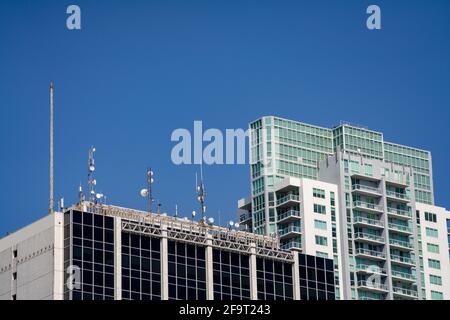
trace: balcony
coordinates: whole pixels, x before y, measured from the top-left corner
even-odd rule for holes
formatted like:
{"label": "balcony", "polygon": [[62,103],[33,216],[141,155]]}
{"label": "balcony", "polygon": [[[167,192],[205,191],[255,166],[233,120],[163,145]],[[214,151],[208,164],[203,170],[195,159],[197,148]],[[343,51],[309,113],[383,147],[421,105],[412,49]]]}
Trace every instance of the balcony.
{"label": "balcony", "polygon": [[356,266],[356,270],[357,272],[361,272],[369,274],[376,274],[385,275],[387,274],[387,270],[376,265],[362,264],[357,264]]}
{"label": "balcony", "polygon": [[382,229],[384,228],[384,224],[382,221],[361,216],[355,216],[353,220],[354,220],[354,225],[358,225],[374,227],[377,228]]}
{"label": "balcony", "polygon": [[401,280],[414,283],[416,280],[416,276],[412,274],[407,273],[398,271],[396,270],[391,270],[391,276],[397,280]]}
{"label": "balcony", "polygon": [[300,211],[296,210],[288,210],[288,211],[278,214],[278,223],[289,223],[300,219],[301,218]]}
{"label": "balcony", "polygon": [[417,298],[418,296],[417,290],[410,289],[399,287],[394,286],[393,289],[393,293],[398,296],[408,298]]}
{"label": "balcony", "polygon": [[399,249],[410,251],[414,249],[414,244],[408,241],[406,241],[395,239],[390,239],[389,242],[390,245]]}
{"label": "balcony", "polygon": [[355,251],[355,255],[360,257],[369,258],[377,260],[384,260],[386,259],[386,255],[382,252],[381,251],[371,250],[363,248],[357,248]]}
{"label": "balcony", "polygon": [[357,285],[358,289],[362,289],[374,292],[386,292],[388,291],[388,287],[385,285],[381,283],[377,282],[373,282],[365,280],[359,280],[357,283]]}
{"label": "balcony", "polygon": [[353,184],[352,187],[352,192],[357,194],[361,194],[371,196],[377,196],[381,197],[381,192],[379,188],[369,186],[360,184]]}
{"label": "balcony", "polygon": [[277,206],[281,207],[282,206],[296,205],[300,202],[300,198],[299,195],[292,194],[288,194],[276,200]]}
{"label": "balcony", "polygon": [[404,193],[400,193],[390,190],[386,190],[386,195],[389,199],[406,203],[410,202],[410,197],[408,194]]}
{"label": "balcony", "polygon": [[371,243],[380,244],[384,244],[385,242],[384,238],[378,235],[362,232],[358,232],[354,234],[354,239],[358,241]]}
{"label": "balcony", "polygon": [[301,235],[301,227],[299,226],[291,226],[281,229],[280,228],[278,232],[281,240],[281,238],[284,239],[294,237]]}
{"label": "balcony", "polygon": [[383,211],[383,207],[380,205],[378,205],[366,202],[360,201],[355,201],[353,202],[353,206],[355,209],[359,209],[367,212],[374,213],[382,213]]}
{"label": "balcony", "polygon": [[389,214],[398,218],[406,219],[410,219],[412,216],[412,215],[411,211],[407,210],[390,207],[387,208],[388,214]]}
{"label": "balcony", "polygon": [[243,213],[239,215],[240,219],[240,223],[244,223],[248,221],[251,221],[252,217],[250,213]]}
{"label": "balcony", "polygon": [[391,230],[398,232],[398,233],[407,234],[409,235],[413,233],[412,227],[408,225],[402,225],[389,222],[388,224],[388,228]]}
{"label": "balcony", "polygon": [[393,262],[397,264],[408,266],[415,266],[415,261],[410,257],[405,257],[397,255],[391,254],[390,256],[391,262]]}
{"label": "balcony", "polygon": [[281,245],[281,249],[286,250],[293,250],[298,249],[296,250],[301,250],[301,243],[297,241],[291,241]]}

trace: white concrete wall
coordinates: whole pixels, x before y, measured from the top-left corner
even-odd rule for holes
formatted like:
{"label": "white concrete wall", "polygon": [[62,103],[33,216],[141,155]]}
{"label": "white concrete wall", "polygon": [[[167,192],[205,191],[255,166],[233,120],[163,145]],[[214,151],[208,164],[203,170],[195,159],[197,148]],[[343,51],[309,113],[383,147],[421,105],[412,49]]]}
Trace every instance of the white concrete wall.
{"label": "white concrete wall", "polygon": [[[447,212],[444,208],[420,203],[416,203],[416,210],[420,210],[420,222],[422,242],[423,262],[425,280],[426,300],[431,299],[431,290],[442,292],[445,300],[450,300],[450,269],[449,258],[446,220]],[[428,262],[428,258],[440,261],[441,267],[440,271],[429,267]],[[426,226],[438,230],[438,238],[428,237],[426,234]],[[435,285],[430,283],[430,274],[442,277],[442,285]],[[436,223],[425,220],[425,212],[435,213],[437,217],[437,221]],[[439,253],[430,253],[427,249],[427,243],[439,245]]]}
{"label": "white concrete wall", "polygon": [[[56,237],[55,232],[55,228],[62,228],[62,218],[60,214],[56,214],[47,216],[23,228],[0,240],[0,299],[6,299],[10,300],[12,294],[17,293],[17,300],[33,300],[54,299],[54,286],[58,278],[55,278],[55,266],[58,266],[58,271],[61,275],[62,269],[62,253],[57,251],[63,247],[62,246],[62,234]],[[4,264],[8,264],[8,260],[12,269],[6,272],[1,272],[1,269]],[[13,248],[17,249],[17,258],[13,259],[12,252]],[[12,276],[12,272],[17,272],[17,280],[13,281]],[[55,264],[55,252],[57,252],[56,256],[61,260]],[[56,242],[57,250],[55,251],[55,243]]]}

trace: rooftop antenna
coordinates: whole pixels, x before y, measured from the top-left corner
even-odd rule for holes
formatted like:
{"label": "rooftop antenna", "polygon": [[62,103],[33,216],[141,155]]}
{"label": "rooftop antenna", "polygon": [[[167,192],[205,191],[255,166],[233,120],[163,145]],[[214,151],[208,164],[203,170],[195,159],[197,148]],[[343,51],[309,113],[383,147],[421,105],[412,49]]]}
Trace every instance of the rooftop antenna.
{"label": "rooftop antenna", "polygon": [[175,217],[178,217],[178,206],[176,203],[175,208]]}
{"label": "rooftop antenna", "polygon": [[96,150],[95,147],[91,147],[89,151],[88,170],[88,174],[89,194],[89,201],[91,202],[95,202],[96,200],[96,196],[95,189],[96,181],[93,176],[95,169],[95,165],[94,154]]}
{"label": "rooftop antenna", "polygon": [[51,80],[50,85],[50,155],[49,182],[49,214],[52,214],[54,209],[54,175],[53,150],[54,146],[53,145],[53,83]]}
{"label": "rooftop antenna", "polygon": [[81,181],[78,189],[79,198],[79,202],[81,205],[84,200],[84,196],[83,189],[81,183]]}
{"label": "rooftop antenna", "polygon": [[148,184],[147,188],[141,189],[140,193],[142,197],[146,198],[148,199],[147,208],[148,213],[151,213],[152,211],[153,196],[152,195],[152,185],[154,181],[153,175],[155,175],[150,167],[147,170],[147,184]]}
{"label": "rooftop antenna", "polygon": [[205,222],[205,215],[206,207],[204,203],[206,194],[204,185],[203,180],[202,163],[200,166],[200,181],[198,184],[197,179],[197,174],[196,177],[196,181],[197,187],[196,185],[197,195],[197,200],[199,201],[201,208],[200,207],[201,217],[200,222],[203,223]]}

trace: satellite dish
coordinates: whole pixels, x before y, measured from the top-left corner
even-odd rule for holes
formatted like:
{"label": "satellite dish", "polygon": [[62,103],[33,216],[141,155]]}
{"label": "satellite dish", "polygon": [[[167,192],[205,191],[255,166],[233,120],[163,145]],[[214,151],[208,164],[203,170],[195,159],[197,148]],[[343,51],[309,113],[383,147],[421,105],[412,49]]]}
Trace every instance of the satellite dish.
{"label": "satellite dish", "polygon": [[235,223],[234,227],[235,225],[235,228],[239,228],[240,224],[239,223]]}
{"label": "satellite dish", "polygon": [[192,211],[192,217],[195,217],[196,213],[195,211]]}
{"label": "satellite dish", "polygon": [[94,185],[98,184],[97,183],[95,179],[92,181],[93,186]]}
{"label": "satellite dish", "polygon": [[95,171],[95,167],[94,166],[90,166],[89,169],[91,172]]}
{"label": "satellite dish", "polygon": [[103,196],[103,194],[97,193],[96,196],[97,199],[101,199]]}
{"label": "satellite dish", "polygon": [[143,188],[145,189],[143,189],[140,191],[140,195],[143,197],[147,197],[149,193],[147,189]]}
{"label": "satellite dish", "polygon": [[233,221],[229,221],[229,226],[232,227],[233,227],[234,223]]}
{"label": "satellite dish", "polygon": [[208,218],[207,222],[208,220],[208,224],[213,225],[214,223],[214,219],[215,218],[212,217]]}
{"label": "satellite dish", "polygon": [[96,148],[94,146],[92,149],[92,152],[95,152],[96,150]]}

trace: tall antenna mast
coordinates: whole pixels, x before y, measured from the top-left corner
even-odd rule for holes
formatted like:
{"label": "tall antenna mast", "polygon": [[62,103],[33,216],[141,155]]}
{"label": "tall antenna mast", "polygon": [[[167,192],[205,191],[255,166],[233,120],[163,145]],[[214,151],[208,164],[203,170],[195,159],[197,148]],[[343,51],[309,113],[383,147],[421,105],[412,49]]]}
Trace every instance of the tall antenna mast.
{"label": "tall antenna mast", "polygon": [[[206,197],[205,189],[204,185],[203,180],[202,163],[200,166],[200,182],[198,183],[196,182],[197,186],[197,198],[201,206],[201,211],[200,209],[201,215],[201,217],[200,222],[203,223],[205,222],[205,215],[206,207],[204,203],[205,203],[205,195]],[[197,181],[197,174],[196,176],[196,181]]]}
{"label": "tall antenna mast", "polygon": [[54,209],[54,175],[53,150],[54,146],[53,145],[53,94],[53,83],[51,80],[50,85],[50,159],[49,186],[49,214],[52,214]]}
{"label": "tall antenna mast", "polygon": [[[147,171],[147,175],[148,191],[148,212],[151,213],[152,211],[152,204],[153,200],[152,189],[152,185],[154,181],[153,176],[153,172],[150,166]],[[159,207],[158,208],[159,210]]]}
{"label": "tall antenna mast", "polygon": [[94,146],[89,149],[88,170],[88,174],[89,194],[89,201],[91,202],[95,202],[96,200],[96,196],[95,189],[96,181],[93,176],[95,169],[95,165],[94,154],[96,150]]}

